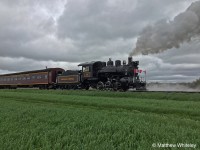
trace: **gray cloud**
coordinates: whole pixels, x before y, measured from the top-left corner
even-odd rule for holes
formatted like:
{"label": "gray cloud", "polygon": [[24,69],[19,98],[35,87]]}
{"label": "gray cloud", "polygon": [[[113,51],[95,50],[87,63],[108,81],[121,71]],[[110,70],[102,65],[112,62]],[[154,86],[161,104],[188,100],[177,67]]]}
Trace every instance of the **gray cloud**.
{"label": "gray cloud", "polygon": [[105,0],[101,1],[95,0],[76,0],[78,1],[69,0],[66,6],[63,14],[60,18],[58,24],[59,24],[58,29],[58,36],[62,38],[69,37],[78,40],[90,39],[107,40],[119,38],[130,38],[135,37],[138,33],[146,24],[162,18],[166,17],[168,10],[168,6],[173,6],[174,3],[178,5],[182,2],[179,0],[175,2],[171,0],[166,2],[167,1],[160,1],[152,0],[148,1],[140,0],[142,1],[133,0],[129,0],[125,1],[121,0],[115,1],[109,1]]}
{"label": "gray cloud", "polygon": [[[182,0],[171,0],[167,1],[163,0],[140,0],[129,0],[125,1],[121,0],[105,0],[101,1],[93,0],[56,0],[58,1],[48,0],[40,1],[36,0],[24,1],[18,0],[14,1],[8,0],[2,0],[0,3],[0,73],[31,70],[44,68],[45,66],[52,67],[61,67],[65,69],[70,69],[77,68],[77,63],[82,62],[96,60],[102,60],[106,61],[110,56],[114,59],[127,59],[128,54],[133,47],[137,36],[144,27],[161,19],[170,19],[186,9],[190,5],[192,1]],[[140,59],[141,67],[147,69],[148,73],[148,79],[153,80],[157,79],[162,80],[175,80],[173,81],[194,79],[199,75],[198,72],[192,73],[192,69],[200,69],[196,66],[199,62],[196,58],[200,55],[195,55],[197,51],[196,49],[200,47],[199,45],[189,44],[183,47],[182,51],[176,50],[174,55],[172,51],[154,56],[142,57],[135,57],[134,60]],[[187,47],[188,46],[190,50],[190,54],[188,54]],[[187,61],[183,59],[188,57]]]}
{"label": "gray cloud", "polygon": [[46,67],[51,68],[58,67],[62,68],[66,70],[75,69],[79,69],[78,66],[78,65],[80,62],[75,63],[71,63],[58,61],[36,61],[32,59],[29,59],[21,57],[16,58],[4,57],[0,57],[1,63],[0,69],[2,73],[3,69],[6,72],[10,72],[25,71],[29,71],[31,67],[31,70],[45,69]]}

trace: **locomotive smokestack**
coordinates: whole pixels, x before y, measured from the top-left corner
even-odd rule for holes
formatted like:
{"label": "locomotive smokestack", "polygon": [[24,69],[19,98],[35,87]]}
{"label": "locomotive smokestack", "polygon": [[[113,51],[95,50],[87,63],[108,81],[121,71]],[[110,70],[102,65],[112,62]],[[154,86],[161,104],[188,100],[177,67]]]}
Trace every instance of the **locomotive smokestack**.
{"label": "locomotive smokestack", "polygon": [[113,66],[113,62],[110,57],[108,63],[107,61],[107,66]]}
{"label": "locomotive smokestack", "polygon": [[130,57],[132,56],[128,57],[128,64],[130,65],[132,61],[132,57]]}

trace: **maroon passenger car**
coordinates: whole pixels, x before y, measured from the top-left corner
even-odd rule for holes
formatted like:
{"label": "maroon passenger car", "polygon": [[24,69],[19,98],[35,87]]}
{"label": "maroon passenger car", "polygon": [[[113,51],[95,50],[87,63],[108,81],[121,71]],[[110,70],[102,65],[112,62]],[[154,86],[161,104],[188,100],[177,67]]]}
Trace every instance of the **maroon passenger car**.
{"label": "maroon passenger car", "polygon": [[56,78],[58,74],[62,74],[63,71],[65,71],[61,68],[47,68],[47,69],[31,71],[16,73],[0,75],[0,88],[9,88],[26,87],[31,87],[48,88],[54,88],[54,86],[56,82]]}

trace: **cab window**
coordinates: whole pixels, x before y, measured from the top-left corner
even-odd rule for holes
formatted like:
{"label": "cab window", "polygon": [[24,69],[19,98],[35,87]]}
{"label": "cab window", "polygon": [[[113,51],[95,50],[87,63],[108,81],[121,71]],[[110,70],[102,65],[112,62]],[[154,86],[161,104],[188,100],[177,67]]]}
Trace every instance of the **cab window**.
{"label": "cab window", "polygon": [[90,70],[89,66],[84,66],[83,68],[83,72],[89,72]]}

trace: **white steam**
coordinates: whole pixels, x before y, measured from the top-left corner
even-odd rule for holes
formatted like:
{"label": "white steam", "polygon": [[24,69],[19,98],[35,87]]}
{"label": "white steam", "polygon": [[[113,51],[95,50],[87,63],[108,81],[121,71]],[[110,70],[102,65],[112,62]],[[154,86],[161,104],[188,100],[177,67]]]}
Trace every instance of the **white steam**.
{"label": "white steam", "polygon": [[153,25],[150,25],[143,29],[143,30],[137,40],[136,47],[130,54],[132,57],[132,55],[143,54],[152,54],[162,52],[168,49],[175,47],[175,48],[179,48],[180,44],[184,42],[188,42],[190,41],[192,37],[198,36],[200,33],[200,1],[195,1],[197,2],[194,2],[189,6],[185,12],[181,13],[175,17],[173,21],[169,21],[163,20],[158,22]]}

